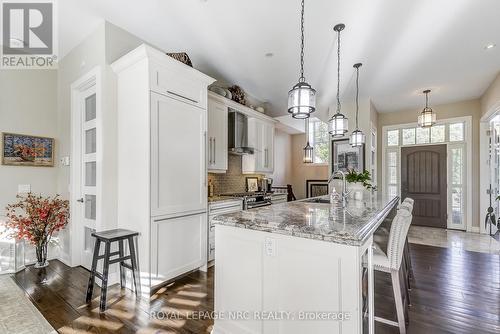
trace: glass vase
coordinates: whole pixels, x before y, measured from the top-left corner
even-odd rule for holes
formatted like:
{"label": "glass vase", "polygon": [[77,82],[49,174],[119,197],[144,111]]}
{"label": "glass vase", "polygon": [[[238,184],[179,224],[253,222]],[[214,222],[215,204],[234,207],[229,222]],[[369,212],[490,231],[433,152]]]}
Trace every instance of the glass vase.
{"label": "glass vase", "polygon": [[43,268],[48,266],[50,264],[47,260],[47,248],[48,244],[46,242],[36,246],[36,253],[37,261],[34,266],[34,268]]}

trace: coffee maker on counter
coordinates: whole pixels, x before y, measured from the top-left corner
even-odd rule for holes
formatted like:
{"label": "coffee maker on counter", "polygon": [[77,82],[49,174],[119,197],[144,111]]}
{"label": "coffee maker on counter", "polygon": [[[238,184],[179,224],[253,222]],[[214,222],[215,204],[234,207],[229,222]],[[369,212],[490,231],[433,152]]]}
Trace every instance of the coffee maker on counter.
{"label": "coffee maker on counter", "polygon": [[260,179],[260,191],[267,193],[272,192],[272,189],[273,179],[271,178],[264,177]]}

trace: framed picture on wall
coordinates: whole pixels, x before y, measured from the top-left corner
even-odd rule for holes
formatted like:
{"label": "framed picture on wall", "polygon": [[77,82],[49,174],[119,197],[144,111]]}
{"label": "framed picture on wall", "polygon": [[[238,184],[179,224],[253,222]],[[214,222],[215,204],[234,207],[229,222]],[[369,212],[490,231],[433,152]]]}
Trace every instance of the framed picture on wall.
{"label": "framed picture on wall", "polygon": [[344,172],[353,169],[358,172],[362,172],[365,168],[365,145],[358,147],[352,147],[349,143],[349,139],[342,139],[338,140],[332,140],[332,171],[340,170]]}
{"label": "framed picture on wall", "polygon": [[50,138],[26,135],[9,133],[2,133],[2,144],[1,148],[2,152],[2,165],[31,166],[50,167],[54,166],[54,139]]}

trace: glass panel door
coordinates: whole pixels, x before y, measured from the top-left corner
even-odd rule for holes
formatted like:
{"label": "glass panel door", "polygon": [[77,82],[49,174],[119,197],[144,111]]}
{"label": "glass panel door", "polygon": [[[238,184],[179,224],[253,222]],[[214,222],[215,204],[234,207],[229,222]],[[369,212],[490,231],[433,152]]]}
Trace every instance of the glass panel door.
{"label": "glass panel door", "polygon": [[93,249],[93,241],[91,236],[91,232],[96,230],[97,210],[98,201],[97,196],[97,189],[98,185],[97,176],[97,131],[96,94],[93,86],[87,91],[82,94],[82,102],[83,110],[82,114],[81,141],[82,145],[81,150],[81,197],[80,201],[82,205],[81,216],[82,225],[81,233],[84,237],[83,243],[82,265],[89,270]]}

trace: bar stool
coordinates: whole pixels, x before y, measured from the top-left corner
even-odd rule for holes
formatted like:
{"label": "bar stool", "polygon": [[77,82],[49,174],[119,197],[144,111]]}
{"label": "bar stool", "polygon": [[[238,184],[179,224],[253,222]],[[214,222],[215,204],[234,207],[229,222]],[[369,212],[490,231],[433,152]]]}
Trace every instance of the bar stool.
{"label": "bar stool", "polygon": [[[412,267],[410,250],[408,242],[408,237],[405,241],[404,258],[404,273],[406,280],[405,284],[408,290],[411,290],[411,278],[413,278],[413,269]],[[374,245],[384,252],[388,251],[387,250],[387,245],[389,234],[388,228],[380,227],[374,234]],[[413,210],[413,206],[414,200],[410,198],[406,198],[399,206],[398,204],[397,210],[406,210],[412,214]]]}
{"label": "bar stool", "polygon": [[[402,294],[401,283],[401,272],[405,242],[412,218],[411,213],[407,210],[400,209],[394,219],[391,225],[387,250],[387,254],[375,246],[373,254],[373,260],[374,270],[385,272],[390,274],[392,283],[395,303],[398,322],[396,322],[379,317],[375,317],[376,321],[399,327],[400,333],[402,334],[406,333],[406,325],[408,317],[407,309],[409,301],[408,294]],[[403,283],[407,280],[404,278]]]}
{"label": "bar stool", "polygon": [[[96,277],[102,280],[100,303],[100,312],[106,311],[106,301],[108,278],[109,264],[120,263],[119,267],[120,271],[120,282],[121,288],[125,288],[125,273],[123,268],[131,269],[132,273],[134,288],[137,297],[140,297],[140,279],[138,259],[138,255],[136,251],[134,240],[138,236],[138,232],[122,229],[107,230],[109,231],[93,232],[91,235],[96,238],[95,243],[91,271],[88,283],[86,298],[86,302],[90,303],[92,299],[93,289]],[[103,270],[102,274],[97,271],[97,262],[103,258]],[[110,252],[111,244],[118,241],[118,251]],[[129,254],[125,256],[124,249],[124,241],[128,240]],[[99,255],[101,241],[104,243],[104,255]],[[125,260],[130,260],[131,264],[126,263]],[[114,256],[118,256],[117,258],[111,259]]]}

